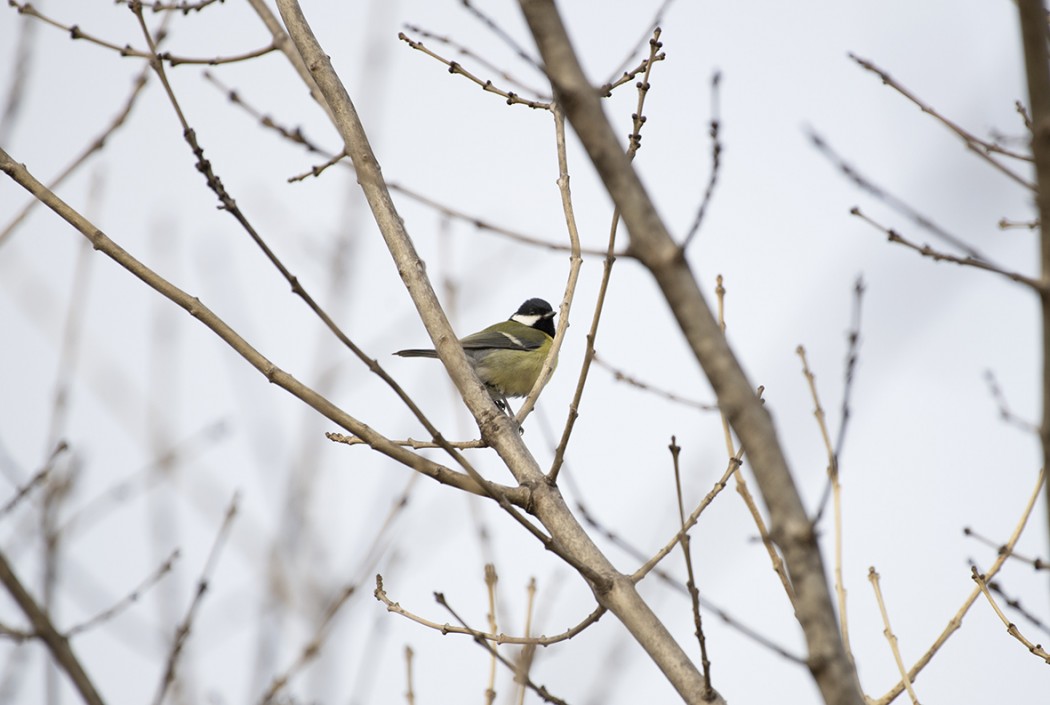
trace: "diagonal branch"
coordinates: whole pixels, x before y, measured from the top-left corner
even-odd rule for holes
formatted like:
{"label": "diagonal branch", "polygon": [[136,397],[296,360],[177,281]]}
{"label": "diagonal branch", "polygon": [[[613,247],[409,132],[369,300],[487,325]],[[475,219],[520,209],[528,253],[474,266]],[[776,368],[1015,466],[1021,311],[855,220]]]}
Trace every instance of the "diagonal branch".
{"label": "diagonal branch", "polygon": [[[797,597],[797,618],[804,631],[809,651],[808,664],[826,703],[859,705],[863,700],[854,668],[844,651],[817,541],[778,441],[773,423],[728,345],[680,248],[675,244],[638,177],[617,143],[616,136],[603,112],[598,95],[583,73],[553,0],[519,0],[526,20],[539,49],[555,94],[623,218],[632,239],[629,248],[653,274],[694,353],[717,394],[720,408],[725,412],[750,459],[771,518],[772,539],[781,547]],[[664,672],[687,701],[702,688],[702,680],[694,667],[687,671]]]}
{"label": "diagonal branch", "polygon": [[392,442],[374,429],[351,416],[315,390],[305,385],[264,356],[197,298],[182,290],[150,269],[109,238],[105,233],[49,190],[0,147],[0,169],[90,240],[93,246],[152,288],[181,307],[211,330],[272,383],[290,393],[342,428],[361,438],[372,448],[414,470],[445,484],[476,494],[488,496],[493,492],[512,504],[524,507],[529,502],[526,490],[489,483],[484,488],[474,477],[454,471]]}
{"label": "diagonal branch", "polygon": [[69,676],[74,686],[88,705],[104,705],[104,702],[70,646],[68,639],[55,628],[48,615],[36,602],[21,583],[4,555],[0,552],[0,581],[4,586],[29,620],[35,633],[45,644],[55,661]]}
{"label": "diagonal branch", "polygon": [[[522,441],[512,420],[495,407],[467,360],[447,320],[404,225],[395,208],[353,102],[314,35],[296,0],[278,0],[277,4],[286,27],[328,103],[334,122],[352,159],[359,182],[392,257],[442,361],[479,426],[483,437],[496,451],[520,485],[532,493],[530,511],[551,534],[544,547],[556,553],[587,580],[599,603],[615,615],[654,659],[688,703],[701,703],[702,678],[673,636],[639,594],[629,576],[619,573],[575,519],[558,489],[545,480],[536,461]],[[614,148],[623,156],[620,146]]]}

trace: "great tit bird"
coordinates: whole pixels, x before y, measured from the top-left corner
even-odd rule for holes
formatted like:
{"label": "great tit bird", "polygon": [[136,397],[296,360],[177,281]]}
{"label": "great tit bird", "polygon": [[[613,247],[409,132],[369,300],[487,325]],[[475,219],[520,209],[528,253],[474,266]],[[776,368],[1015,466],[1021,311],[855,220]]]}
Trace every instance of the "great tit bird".
{"label": "great tit bird", "polygon": [[[506,397],[522,397],[528,395],[539,376],[551,346],[555,332],[554,322],[555,312],[547,301],[537,298],[532,298],[524,302],[509,319],[462,338],[460,342],[480,379],[485,383],[494,401],[505,410],[509,410]],[[431,349],[406,349],[393,354],[403,357],[437,357],[436,351]]]}

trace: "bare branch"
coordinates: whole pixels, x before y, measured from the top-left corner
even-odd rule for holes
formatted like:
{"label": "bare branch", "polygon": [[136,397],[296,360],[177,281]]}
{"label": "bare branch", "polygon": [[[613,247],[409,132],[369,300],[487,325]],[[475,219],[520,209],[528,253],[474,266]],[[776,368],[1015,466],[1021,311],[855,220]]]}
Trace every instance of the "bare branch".
{"label": "bare branch", "polygon": [[830,147],[825,140],[814,131],[810,129],[808,135],[816,150],[827,159],[858,187],[886,205],[910,219],[919,226],[962,252],[967,257],[990,264],[990,260],[973,247],[958,237],[952,234],[906,203],[877,185],[864,176]]}
{"label": "bare branch", "polygon": [[1032,162],[1032,156],[1011,151],[978,138],[941,114],[916,96],[869,60],[863,59],[850,52],[849,57],[863,68],[879,76],[882,82],[895,90],[926,113],[930,115],[962,139],[966,147],[981,157],[994,168],[1027,190],[1035,191],[1035,185],[1011,170],[992,156],[995,153],[1025,162]]}
{"label": "bare branch", "polygon": [[[93,155],[101,151],[109,139],[125,122],[147,82],[150,70],[147,65],[135,79],[132,90],[120,111],[101,133],[48,184],[48,188],[52,190],[57,188]],[[0,246],[5,242],[39,202],[39,199],[31,199],[22,209],[0,232]]]}
{"label": "bare branch", "polygon": [[104,705],[104,702],[73,650],[67,638],[56,629],[47,613],[38,604],[23,586],[4,554],[0,551],[0,580],[31,624],[34,634],[42,640],[58,666],[67,673],[74,686],[87,705]]}
{"label": "bare branch", "polygon": [[68,630],[66,636],[70,638],[84,632],[88,631],[101,624],[112,619],[136,603],[144,593],[170,573],[181,552],[176,548],[165,561],[150,575],[123,598],[108,608]]}
{"label": "bare branch", "polygon": [[719,137],[720,122],[719,113],[719,89],[721,74],[716,71],[711,80],[711,118],[709,124],[709,134],[711,141],[711,165],[707,184],[695,218],[682,243],[682,248],[686,249],[699,231],[713,196],[720,172],[722,147]]}
{"label": "bare branch", "polygon": [[699,589],[696,582],[690,546],[690,536],[686,527],[686,518],[682,493],[682,486],[679,461],[680,457],[681,447],[677,445],[676,439],[673,435],[669,447],[672,458],[675,485],[681,530],[679,534],[679,543],[682,549],[687,573],[686,587],[690,597],[695,630],[701,654],[701,663],[705,687],[703,698],[710,701],[713,697],[713,691],[711,683],[711,664],[708,657],[706,642],[702,624],[702,618],[700,608]]}
{"label": "bare branch", "polygon": [[[515,665],[498,653],[495,647],[483,638],[482,633],[471,628],[456,612],[447,601],[442,593],[434,593],[436,601],[447,609],[463,626],[471,635],[475,643],[488,652],[502,664],[513,672],[517,672]],[[545,701],[559,705],[566,705],[565,701],[550,694],[544,686],[537,685],[530,679],[526,677],[524,684],[538,695]]]}
{"label": "bare branch", "polygon": [[903,246],[937,262],[943,261],[987,271],[1001,275],[1011,280],[1025,285],[1037,291],[1044,289],[1045,285],[1040,281],[1017,272],[1007,270],[992,264],[982,258],[969,255],[965,257],[960,257],[936,250],[925,244],[920,246],[901,235],[895,230],[884,226],[862,212],[859,207],[853,207],[849,213],[860,218],[865,222],[885,233],[889,241]]}
{"label": "bare branch", "polygon": [[[446,217],[473,225],[476,229],[489,232],[523,244],[544,248],[554,251],[571,252],[574,246],[550,241],[503,227],[438,202],[397,182],[390,182],[387,187],[392,191],[400,193],[436,211]],[[578,250],[583,254],[602,256],[606,254],[605,250],[582,248]]]}
{"label": "bare branch", "polygon": [[[146,51],[134,48],[127,44],[121,46],[84,31],[77,25],[67,25],[42,13],[34,6],[29,3],[21,3],[16,0],[8,0],[8,4],[17,9],[18,13],[35,18],[43,22],[66,32],[75,40],[81,39],[101,47],[117,52],[123,57],[131,57],[151,59],[156,58],[174,67],[180,64],[203,65],[213,66],[247,61],[272,52],[278,48],[275,43],[239,54],[230,56],[196,57],[177,56],[167,52]],[[126,4],[134,11],[136,7],[141,8],[144,4],[136,0],[127,0]]]}
{"label": "bare branch", "polygon": [[919,700],[912,686],[911,680],[906,672],[900,652],[897,638],[890,625],[888,614],[882,594],[880,583],[880,576],[872,565],[869,569],[868,576],[873,588],[884,627],[884,635],[888,642],[899,672],[913,705],[919,705]]}
{"label": "bare branch", "polygon": [[481,56],[475,51],[448,36],[435,34],[415,25],[406,24],[405,29],[427,40],[433,40],[446,45],[456,50],[459,54],[475,61],[490,71],[499,75],[501,79],[519,88],[532,94],[542,101],[550,102],[550,95],[544,95],[538,90],[526,84],[520,80]]}
{"label": "bare branch", "polygon": [[[577,380],[576,388],[569,409],[569,413],[547,477],[547,482],[556,483],[558,476],[578,414],[580,405],[594,355],[596,338],[615,259],[615,245],[620,222],[619,209],[614,210],[609,230],[608,243],[604,261],[602,277],[589,331],[587,335],[587,347]],[[641,130],[645,123],[644,106],[650,85],[649,81],[653,60],[661,45],[658,40],[661,31],[657,28],[650,43],[650,59],[646,64],[645,78],[637,85],[636,111],[632,114],[633,128],[624,157],[629,161],[633,160],[641,146]],[[559,104],[556,114],[561,125],[560,140],[564,145],[564,108]],[[560,152],[564,153],[563,145]]]}
{"label": "bare branch", "polygon": [[[771,515],[773,540],[782,548],[796,594],[797,616],[808,641],[810,670],[828,705],[860,705],[863,701],[855,671],[842,646],[817,541],[792,478],[770,418],[724,338],[679,247],[675,243],[624,153],[601,107],[600,99],[583,73],[553,0],[521,0],[520,4],[544,62],[557,102],[562,106],[631,234],[630,252],[634,252],[654,276],[693,351],[715,389],[720,405],[735,429],[752,464]],[[672,667],[668,655],[649,652],[682,697],[692,703],[704,687],[701,675],[693,668]],[[684,658],[676,644],[675,662],[680,664]],[[644,648],[651,649],[651,645],[639,638]]]}
{"label": "bare branch", "polygon": [[47,461],[28,481],[21,485],[10,500],[0,508],[0,519],[2,519],[12,511],[37,487],[47,480],[59,456],[68,450],[68,444],[64,441],[60,441],[54,448]]}
{"label": "bare branch", "polygon": [[853,661],[853,656],[850,643],[846,599],[847,591],[845,587],[842,569],[843,560],[842,555],[843,542],[842,537],[842,513],[841,490],[839,479],[838,457],[832,445],[824,411],[818,393],[815,376],[809,367],[804,347],[800,345],[795,349],[801,360],[803,374],[808,384],[814,405],[814,414],[823,440],[828,461],[827,474],[831,485],[834,511],[834,580],[843,645],[849,658]]}
{"label": "bare branch", "polygon": [[[907,672],[907,681],[914,682],[918,674],[932,659],[934,655],[961,626],[963,618],[982,591],[979,586],[972,591],[941,633],[926,651]],[[991,581],[1008,559],[1025,527],[1038,498],[1044,487],[1046,472],[1045,468],[1040,470],[1033,490],[1013,532],[1005,545],[1003,550],[983,577],[986,582]],[[888,705],[904,691],[906,682],[902,679],[880,698],[868,701],[870,705]]]}
{"label": "bare branch", "polygon": [[971,527],[968,526],[963,528],[963,532],[964,536],[973,538],[983,544],[996,550],[998,555],[1007,557],[1031,566],[1036,570],[1050,570],[1050,563],[1038,557],[1034,558],[1028,556],[1014,551],[1012,546],[1005,544],[999,544],[979,533]]}
{"label": "bare branch", "polygon": [[385,605],[388,611],[399,615],[428,628],[447,634],[464,634],[488,640],[498,645],[511,644],[546,646],[569,640],[600,619],[608,611],[603,607],[599,606],[579,623],[563,632],[552,636],[515,636],[493,632],[489,633],[481,632],[464,627],[458,627],[445,623],[439,623],[414,614],[389,598],[384,587],[382,576],[377,574],[374,595],[378,601]]}
{"label": "bare branch", "polygon": [[972,577],[988,600],[993,610],[1007,628],[1008,634],[1018,640],[1027,648],[1029,652],[1041,659],[1050,665],[1050,653],[1043,649],[1041,645],[1033,643],[1022,634],[1015,624],[1008,619],[991,594],[988,587],[986,578],[980,574],[976,567],[971,567]]}
{"label": "bare branch", "polygon": [[520,104],[535,109],[551,110],[551,104],[547,102],[525,99],[512,92],[505,91],[495,86],[491,80],[482,80],[455,61],[448,60],[428,48],[421,42],[415,41],[403,32],[399,32],[398,37],[412,48],[425,54],[448,66],[448,73],[461,75],[473,82],[486,91],[503,97],[508,105]]}
{"label": "bare branch", "polygon": [[642,381],[626,371],[607,362],[595,351],[592,355],[593,362],[611,373],[616,381],[622,382],[670,401],[705,412],[718,411],[717,405],[683,397],[677,393],[657,387],[649,383]]}

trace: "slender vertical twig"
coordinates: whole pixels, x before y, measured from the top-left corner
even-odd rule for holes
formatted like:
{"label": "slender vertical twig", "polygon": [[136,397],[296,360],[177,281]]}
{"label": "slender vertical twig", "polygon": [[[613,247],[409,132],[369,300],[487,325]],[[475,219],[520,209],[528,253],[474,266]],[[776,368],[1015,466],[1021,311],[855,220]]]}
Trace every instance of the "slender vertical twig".
{"label": "slender vertical twig", "polygon": [[[548,481],[554,483],[557,479],[578,414],[579,408],[593,358],[596,338],[614,262],[616,258],[614,254],[617,234],[620,222],[619,210],[614,210],[609,232],[607,249],[603,265],[603,271],[590,328],[586,337],[587,346],[581,366],[573,399],[570,404],[568,417],[550,469],[547,474]],[[643,79],[638,83],[636,109],[632,116],[633,128],[625,154],[629,162],[633,160],[641,146],[641,130],[645,122],[643,109],[650,85],[649,80],[653,64],[663,45],[659,42],[660,29],[656,27],[650,40],[650,53]],[[562,106],[558,106],[554,113],[564,129],[564,115]]]}
{"label": "slender vertical twig", "polygon": [[[490,633],[498,633],[498,628],[496,609],[496,589],[498,578],[494,564],[485,564],[485,580],[488,605],[487,619]],[[485,705],[492,705],[495,699],[496,693],[495,685],[497,668],[497,650],[493,648],[490,662],[489,681],[485,693]]]}
{"label": "slender vertical twig", "polygon": [[680,459],[681,447],[676,443],[676,439],[673,435],[669,447],[672,458],[680,527],[679,542],[681,546],[687,571],[687,581],[686,585],[691,601],[696,636],[699,644],[705,689],[702,697],[705,701],[711,699],[713,694],[711,682],[711,666],[707,652],[706,639],[704,634],[700,609],[699,589],[696,582],[690,546],[690,536],[686,525],[687,521],[684,506],[680,468]]}
{"label": "slender vertical twig", "polygon": [[407,705],[414,705],[415,701],[415,696],[413,682],[413,663],[414,651],[410,646],[406,645],[404,651],[406,670],[406,689],[405,694]]}
{"label": "slender vertical twig", "polygon": [[153,701],[153,705],[161,705],[170,689],[175,682],[179,661],[191,631],[194,620],[199,610],[229,533],[237,513],[238,503],[238,496],[235,492],[227,508],[222,522],[198,580],[194,595],[183,619],[176,628],[174,638],[166,662],[164,673]]}
{"label": "slender vertical twig", "polygon": [[810,369],[804,347],[800,345],[795,349],[800,358],[804,375],[809,387],[814,406],[814,413],[825,447],[828,460],[827,473],[831,485],[834,511],[834,583],[837,600],[842,641],[847,654],[852,661],[853,657],[850,644],[846,602],[847,592],[844,583],[842,567],[843,559],[841,486],[839,480],[837,456],[833,447],[827,425],[825,413],[817,390],[815,376]]}
{"label": "slender vertical twig", "polygon": [[869,570],[868,576],[873,588],[884,627],[884,635],[888,642],[900,675],[913,705],[919,705],[919,700],[912,686],[911,680],[904,666],[903,660],[899,649],[898,640],[891,627],[880,584],[880,577],[873,565]]}

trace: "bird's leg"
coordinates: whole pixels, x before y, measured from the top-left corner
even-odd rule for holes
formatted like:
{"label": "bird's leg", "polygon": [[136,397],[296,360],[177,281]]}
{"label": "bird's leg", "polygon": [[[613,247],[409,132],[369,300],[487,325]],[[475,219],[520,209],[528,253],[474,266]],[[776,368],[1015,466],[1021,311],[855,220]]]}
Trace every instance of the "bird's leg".
{"label": "bird's leg", "polygon": [[510,405],[508,398],[501,392],[494,387],[488,385],[488,390],[497,407],[507,415],[517,425],[518,429],[519,435],[523,435],[524,431],[522,426],[516,422],[516,416]]}

